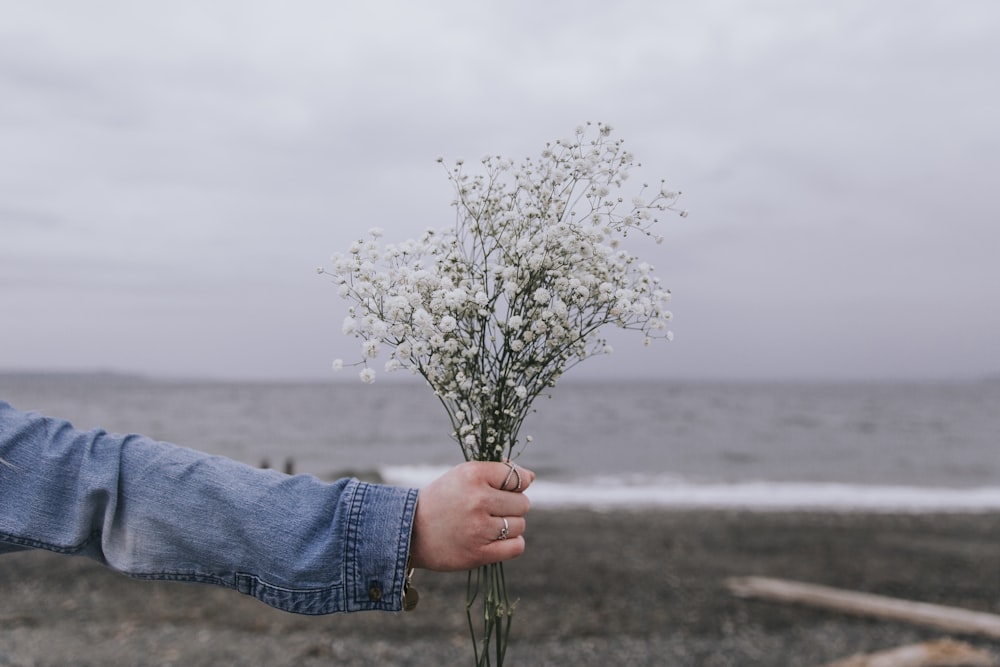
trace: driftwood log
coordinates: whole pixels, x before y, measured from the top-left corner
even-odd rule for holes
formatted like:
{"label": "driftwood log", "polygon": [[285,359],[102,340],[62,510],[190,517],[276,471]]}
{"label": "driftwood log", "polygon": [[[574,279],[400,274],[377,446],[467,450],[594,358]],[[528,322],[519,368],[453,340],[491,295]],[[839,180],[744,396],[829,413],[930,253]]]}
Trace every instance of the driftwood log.
{"label": "driftwood log", "polygon": [[1000,616],[994,614],[845,590],[818,585],[764,577],[728,578],[726,585],[735,596],[806,605],[856,615],[901,621],[968,635],[978,635],[1000,640]]}
{"label": "driftwood log", "polygon": [[998,663],[992,654],[961,642],[944,639],[919,643],[873,653],[857,655],[827,664],[822,667],[997,667]]}

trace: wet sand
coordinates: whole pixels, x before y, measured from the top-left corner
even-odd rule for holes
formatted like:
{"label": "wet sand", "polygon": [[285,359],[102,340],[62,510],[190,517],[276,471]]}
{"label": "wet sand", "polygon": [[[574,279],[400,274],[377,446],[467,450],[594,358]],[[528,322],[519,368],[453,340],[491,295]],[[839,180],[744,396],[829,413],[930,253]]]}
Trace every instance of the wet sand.
{"label": "wet sand", "polygon": [[[752,575],[773,576],[1000,614],[1000,514],[879,514],[712,511],[633,511],[536,510],[530,515],[528,553],[507,565],[508,588],[518,601],[507,665],[817,666],[837,658],[947,636],[943,631],[731,596],[723,583],[727,577]],[[280,612],[234,592],[204,585],[133,581],[86,560],[31,551],[0,557],[0,666],[199,665],[472,665],[472,654],[464,610],[466,575],[417,572],[421,603],[413,613],[304,617]],[[1000,642],[953,634],[949,635],[1000,655]]]}

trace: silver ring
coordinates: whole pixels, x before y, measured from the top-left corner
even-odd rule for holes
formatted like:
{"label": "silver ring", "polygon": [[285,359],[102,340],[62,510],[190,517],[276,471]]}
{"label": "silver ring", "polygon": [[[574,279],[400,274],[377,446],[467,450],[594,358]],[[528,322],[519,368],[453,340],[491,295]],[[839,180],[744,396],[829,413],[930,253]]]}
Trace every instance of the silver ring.
{"label": "silver ring", "polygon": [[500,532],[498,537],[495,539],[500,540],[506,540],[509,536],[509,527],[508,520],[504,517],[502,517],[503,527]]}
{"label": "silver ring", "polygon": [[515,464],[506,461],[503,463],[509,467],[509,471],[503,483],[500,488],[500,490],[507,490],[506,488],[512,476],[516,476],[517,482],[516,486],[514,490],[520,490],[522,483],[521,476]]}

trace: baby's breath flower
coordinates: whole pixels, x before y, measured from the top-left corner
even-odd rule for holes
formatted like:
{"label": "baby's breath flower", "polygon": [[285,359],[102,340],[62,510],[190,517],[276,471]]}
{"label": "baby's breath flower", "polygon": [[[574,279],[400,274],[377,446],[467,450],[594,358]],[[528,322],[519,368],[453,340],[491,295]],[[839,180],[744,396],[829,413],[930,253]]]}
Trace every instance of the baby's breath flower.
{"label": "baby's breath flower", "polygon": [[[644,345],[656,338],[673,338],[668,328],[670,291],[662,287],[652,267],[627,251],[623,239],[633,236],[663,242],[656,226],[659,212],[672,209],[680,194],[662,184],[628,193],[622,190],[636,161],[607,124],[585,124],[569,137],[547,144],[536,158],[517,162],[487,154],[468,174],[461,159],[445,170],[454,190],[455,225],[428,229],[416,238],[383,247],[378,227],[331,258],[332,269],[319,269],[337,285],[338,293],[353,304],[343,326],[344,333],[361,339],[361,364],[376,357],[384,346],[391,349],[385,370],[407,369],[424,377],[447,409],[454,434],[468,459],[498,459],[512,454],[521,424],[539,388],[552,387],[567,368],[595,354],[613,352],[597,331],[606,324],[642,332]],[[364,382],[374,382],[375,372],[365,365],[359,374]]]}
{"label": "baby's breath flower", "polygon": [[534,291],[533,296],[533,300],[541,304],[547,304],[551,297],[549,290],[543,287],[540,287]]}
{"label": "baby's breath flower", "polygon": [[362,347],[362,354],[364,358],[374,358],[378,356],[379,350],[379,342],[376,340],[363,340]]}

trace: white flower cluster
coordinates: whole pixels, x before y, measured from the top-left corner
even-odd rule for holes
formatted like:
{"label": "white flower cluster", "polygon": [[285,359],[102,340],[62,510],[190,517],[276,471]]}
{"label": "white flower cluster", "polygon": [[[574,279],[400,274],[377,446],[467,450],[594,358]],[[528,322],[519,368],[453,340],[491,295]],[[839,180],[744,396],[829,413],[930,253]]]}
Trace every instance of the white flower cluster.
{"label": "white flower cluster", "polygon": [[646,185],[626,200],[620,193],[634,159],[601,123],[593,128],[579,127],[573,138],[548,144],[537,161],[527,159],[518,166],[497,156],[482,159],[484,174],[466,175],[461,160],[448,172],[455,189],[456,224],[446,229],[429,229],[416,240],[384,245],[378,229],[332,258],[332,268],[319,270],[334,277],[341,295],[353,303],[343,332],[361,339],[361,379],[371,383],[376,375],[370,364],[388,348],[387,371],[405,369],[423,376],[444,404],[467,459],[498,460],[510,456],[518,441],[518,432],[534,398],[556,382],[565,370],[593,354],[611,352],[599,331],[605,324],[643,332],[645,343],[656,337],[669,338],[669,293],[648,265],[624,249],[623,239],[634,233],[661,242],[653,232],[658,213],[673,209],[678,193],[661,188],[652,193]]}

